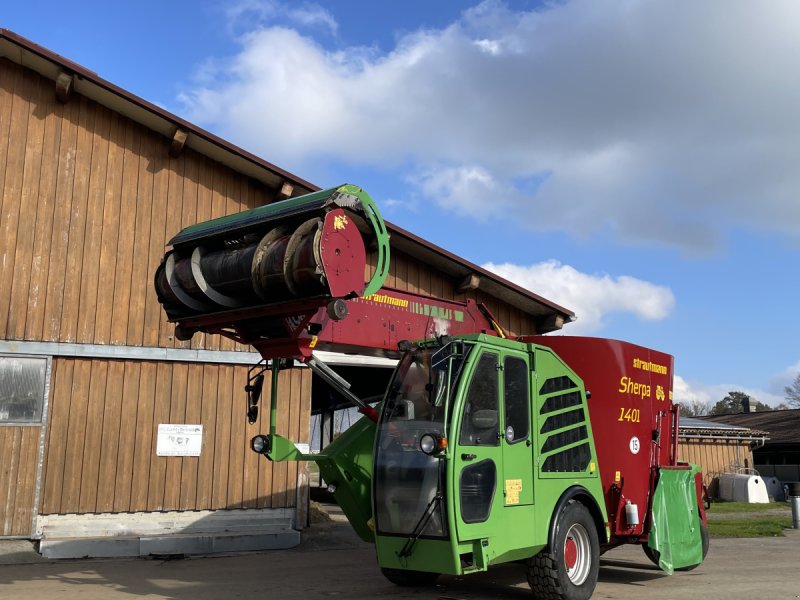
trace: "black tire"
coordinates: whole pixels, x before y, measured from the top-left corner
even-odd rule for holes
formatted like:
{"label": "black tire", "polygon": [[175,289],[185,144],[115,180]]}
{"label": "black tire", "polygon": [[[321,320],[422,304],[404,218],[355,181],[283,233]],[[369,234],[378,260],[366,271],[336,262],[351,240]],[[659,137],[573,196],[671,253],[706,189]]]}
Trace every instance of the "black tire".
{"label": "black tire", "polygon": [[659,567],[660,553],[652,548],[646,543],[642,545],[642,547],[644,552],[648,559],[657,567]]}
{"label": "black tire", "polygon": [[[702,558],[701,562],[696,564],[678,568],[676,570],[682,572],[691,571],[697,568],[705,559],[708,552],[710,540],[707,525],[701,522],[700,526],[702,550]],[[659,552],[651,548],[645,543],[643,546],[644,553],[658,568],[660,556]]]}
{"label": "black tire", "polygon": [[438,573],[410,570],[386,568],[381,568],[383,575],[391,582],[396,585],[404,587],[428,587],[433,585],[439,577]]}
{"label": "black tire", "polygon": [[596,525],[588,509],[582,504],[576,501],[570,501],[556,518],[553,548],[547,548],[527,561],[527,578],[534,596],[542,600],[588,600],[593,594],[597,581],[599,569],[599,543]]}

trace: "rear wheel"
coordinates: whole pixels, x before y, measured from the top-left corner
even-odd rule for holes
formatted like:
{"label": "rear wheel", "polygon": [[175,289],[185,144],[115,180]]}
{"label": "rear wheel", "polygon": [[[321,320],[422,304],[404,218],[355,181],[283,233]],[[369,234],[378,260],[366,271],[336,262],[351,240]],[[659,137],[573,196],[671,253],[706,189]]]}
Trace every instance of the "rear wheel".
{"label": "rear wheel", "polygon": [[589,600],[595,588],[599,569],[599,543],[597,529],[589,511],[584,505],[575,500],[566,505],[557,518],[553,547],[544,550],[527,561],[527,577],[535,597],[544,600]]}
{"label": "rear wheel", "polygon": [[404,587],[425,587],[432,586],[439,577],[438,573],[410,570],[386,568],[381,569],[384,576],[391,582],[396,585]]}

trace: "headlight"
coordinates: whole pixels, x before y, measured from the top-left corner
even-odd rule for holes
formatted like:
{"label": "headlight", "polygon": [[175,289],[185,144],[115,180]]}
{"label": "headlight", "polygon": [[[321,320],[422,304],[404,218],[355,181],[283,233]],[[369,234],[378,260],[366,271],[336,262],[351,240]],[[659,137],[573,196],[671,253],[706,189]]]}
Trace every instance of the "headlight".
{"label": "headlight", "polygon": [[424,434],[420,439],[419,445],[422,452],[428,455],[432,454],[436,448],[436,437],[432,434]]}
{"label": "headlight", "polygon": [[255,452],[261,454],[267,454],[270,450],[270,441],[268,437],[264,435],[256,435],[251,439],[250,444],[251,449]]}
{"label": "headlight", "polygon": [[443,451],[447,448],[447,439],[436,434],[430,433],[422,435],[419,442],[419,445],[422,452],[427,455],[431,455]]}

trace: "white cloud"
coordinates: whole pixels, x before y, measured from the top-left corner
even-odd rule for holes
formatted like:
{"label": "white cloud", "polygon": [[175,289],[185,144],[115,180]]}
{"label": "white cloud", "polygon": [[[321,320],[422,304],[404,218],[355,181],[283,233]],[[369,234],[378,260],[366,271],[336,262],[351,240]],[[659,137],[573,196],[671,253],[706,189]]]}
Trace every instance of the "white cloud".
{"label": "white cloud", "polygon": [[[687,405],[700,404],[709,405],[712,401],[711,394],[706,390],[696,385],[692,386],[682,377],[678,375],[674,375],[673,384],[673,398],[674,402]],[[717,398],[712,402],[716,402],[724,396]]]}
{"label": "white cloud", "polygon": [[696,401],[711,406],[728,395],[732,391],[739,391],[744,393],[758,401],[773,407],[786,402],[785,398],[763,389],[748,387],[730,383],[726,384],[705,384],[695,381],[688,381],[675,374],[673,384],[674,402],[688,404]]}
{"label": "white cloud", "polygon": [[320,28],[327,30],[332,34],[336,34],[338,27],[338,23],[328,10],[315,3],[304,3],[299,5],[282,3],[277,0],[237,0],[226,5],[224,10],[227,21],[228,31],[234,34],[251,31],[264,27],[273,26],[277,23],[286,22],[295,24],[301,27]]}
{"label": "white cloud", "polygon": [[[606,227],[626,241],[657,241],[694,250],[712,248],[730,227],[742,226],[797,236],[800,231],[800,175],[795,152],[800,134],[800,78],[794,76],[800,49],[800,3],[789,0],[757,4],[743,0],[672,2],[569,0],[518,13],[493,0],[474,7],[445,29],[418,31],[401,37],[390,53],[359,47],[326,48],[286,26],[299,23],[322,25],[335,31],[335,18],[315,4],[296,10],[277,2],[244,0],[237,16],[258,16],[240,39],[241,52],[216,63],[218,77],[205,79],[181,96],[189,117],[286,167],[306,169],[316,161],[335,160],[399,170],[415,180],[421,193],[451,209],[481,217],[501,198],[516,222],[533,228],[566,230],[582,236]],[[532,190],[518,183],[544,176]]]}
{"label": "white cloud", "polygon": [[584,334],[601,330],[605,315],[615,312],[625,312],[633,314],[642,320],[661,320],[669,315],[675,304],[674,295],[669,288],[624,275],[615,277],[605,274],[586,274],[553,259],[528,266],[517,265],[509,263],[500,264],[488,263],[484,267],[519,285],[572,310],[576,313],[577,321],[569,326],[569,334]]}
{"label": "white cloud", "polygon": [[771,393],[783,397],[785,402],[785,387],[790,386],[798,375],[800,374],[800,359],[797,362],[787,367],[781,372],[772,377],[768,388]]}
{"label": "white cloud", "polygon": [[425,168],[418,173],[416,182],[424,197],[434,198],[439,205],[457,214],[470,216],[480,221],[485,221],[512,205],[517,193],[497,180],[488,170],[478,165],[451,167]]}

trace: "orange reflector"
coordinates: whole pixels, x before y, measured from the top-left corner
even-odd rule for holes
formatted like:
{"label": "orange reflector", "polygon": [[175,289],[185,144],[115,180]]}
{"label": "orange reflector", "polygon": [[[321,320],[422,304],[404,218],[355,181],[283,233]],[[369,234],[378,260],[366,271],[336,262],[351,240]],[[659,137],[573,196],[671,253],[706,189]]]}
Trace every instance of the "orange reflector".
{"label": "orange reflector", "polygon": [[439,451],[444,451],[448,446],[448,441],[446,437],[440,437],[439,439],[438,437],[438,442],[437,447]]}

